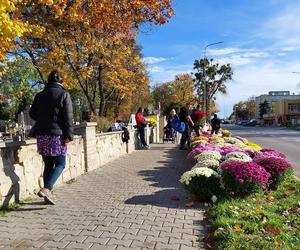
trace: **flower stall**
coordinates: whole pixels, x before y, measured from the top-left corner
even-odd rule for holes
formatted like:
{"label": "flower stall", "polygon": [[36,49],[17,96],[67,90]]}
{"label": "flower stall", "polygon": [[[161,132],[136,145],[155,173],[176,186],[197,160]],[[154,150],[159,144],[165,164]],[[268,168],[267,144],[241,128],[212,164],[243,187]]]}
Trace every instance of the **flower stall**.
{"label": "flower stall", "polygon": [[288,170],[292,168],[291,164],[286,159],[285,155],[273,149],[264,148],[240,136],[232,136],[231,132],[227,130],[222,130],[220,135],[211,135],[205,132],[198,136],[193,137],[190,143],[191,150],[186,157],[195,163],[191,170],[184,173],[180,180],[188,191],[197,196],[202,200],[207,201],[211,201],[212,197],[224,196],[229,195],[236,197],[247,195],[262,189],[268,189],[276,187],[280,181],[280,179]]}
{"label": "flower stall", "polygon": [[292,166],[283,153],[270,148],[263,148],[245,138],[232,135],[230,131],[224,130],[218,135],[210,135],[206,133],[193,137],[190,144],[191,149],[187,156],[188,160],[192,161],[194,165],[191,170],[184,173],[180,180],[184,186],[197,200],[204,201],[208,209],[206,214],[211,226],[209,234],[204,240],[209,249],[262,249],[266,250],[281,249],[300,249],[300,181],[293,176]]}

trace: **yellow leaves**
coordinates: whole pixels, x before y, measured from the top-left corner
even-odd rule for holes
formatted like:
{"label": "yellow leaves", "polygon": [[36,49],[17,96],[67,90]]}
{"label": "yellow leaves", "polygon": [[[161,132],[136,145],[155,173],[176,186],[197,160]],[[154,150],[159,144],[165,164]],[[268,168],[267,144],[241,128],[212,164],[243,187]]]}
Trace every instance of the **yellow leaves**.
{"label": "yellow leaves", "polygon": [[233,231],[238,233],[243,232],[243,230],[240,224],[236,224],[233,228]]}
{"label": "yellow leaves", "polygon": [[268,195],[266,198],[267,202],[270,204],[272,204],[273,203],[275,198],[272,196]]}
{"label": "yellow leaves", "polygon": [[54,4],[53,0],[39,0],[40,3],[47,6],[50,6]]}
{"label": "yellow leaves", "polygon": [[4,59],[6,52],[14,46],[14,41],[16,37],[21,37],[30,32],[32,36],[36,36],[42,33],[44,29],[40,28],[36,25],[31,25],[27,22],[19,19],[14,15],[10,15],[16,10],[16,4],[21,4],[26,1],[15,0],[11,1],[12,0],[0,0],[0,45],[1,43],[0,52],[0,59]]}
{"label": "yellow leaves", "polygon": [[274,240],[274,244],[276,247],[280,247],[281,245],[281,241],[277,239]]}

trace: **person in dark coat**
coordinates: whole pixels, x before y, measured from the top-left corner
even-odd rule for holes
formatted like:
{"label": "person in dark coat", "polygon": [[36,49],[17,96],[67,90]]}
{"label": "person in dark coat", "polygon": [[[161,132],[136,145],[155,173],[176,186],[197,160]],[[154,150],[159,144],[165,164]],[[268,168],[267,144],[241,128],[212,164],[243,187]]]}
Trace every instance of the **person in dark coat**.
{"label": "person in dark coat", "polygon": [[180,143],[180,149],[183,150],[187,149],[186,144],[189,138],[190,134],[190,126],[192,127],[194,126],[194,122],[192,120],[190,116],[191,104],[189,103],[187,103],[185,107],[181,107],[180,111],[178,115],[179,118],[181,122],[183,122],[185,125],[185,131],[182,133]]}
{"label": "person in dark coat", "polygon": [[37,138],[37,149],[39,154],[41,154],[45,165],[43,174],[44,186],[37,194],[41,197],[43,197],[47,203],[54,205],[55,201],[52,194],[53,187],[65,167],[67,146],[67,143],[73,140],[73,113],[72,102],[69,94],[63,87],[61,74],[56,69],[49,74],[47,83],[45,86],[44,90],[37,94],[34,99],[30,111],[30,117],[36,122],[31,133]]}
{"label": "person in dark coat", "polygon": [[221,120],[217,117],[217,114],[214,114],[214,118],[211,120],[211,124],[212,128],[211,134],[218,134],[218,133],[220,129]]}

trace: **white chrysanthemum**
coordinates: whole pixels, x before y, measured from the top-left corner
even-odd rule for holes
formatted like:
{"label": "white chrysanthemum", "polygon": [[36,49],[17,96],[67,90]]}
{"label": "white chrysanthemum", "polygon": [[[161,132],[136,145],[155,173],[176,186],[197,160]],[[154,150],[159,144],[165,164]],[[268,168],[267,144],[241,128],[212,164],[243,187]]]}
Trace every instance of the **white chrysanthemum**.
{"label": "white chrysanthemum", "polygon": [[201,167],[206,167],[214,169],[217,169],[218,168],[220,164],[219,161],[215,160],[206,160],[202,161],[196,163],[192,169],[198,168]]}
{"label": "white chrysanthemum", "polygon": [[241,160],[247,162],[253,161],[252,160],[252,158],[246,154],[242,152],[233,152],[226,154],[225,159],[225,161],[229,159],[235,158],[237,160]]}
{"label": "white chrysanthemum", "polygon": [[238,139],[237,138],[229,137],[224,139],[225,141],[225,142],[236,145],[243,145],[244,143]]}
{"label": "white chrysanthemum", "polygon": [[208,178],[212,176],[220,177],[218,173],[215,171],[209,168],[205,167],[200,167],[202,168],[196,168],[186,172],[181,176],[180,181],[180,182],[185,184],[188,185],[190,181],[191,181],[193,177],[198,176],[203,176]]}
{"label": "white chrysanthemum", "polygon": [[221,159],[222,158],[221,154],[217,151],[207,150],[208,151],[204,151],[200,154],[196,156],[197,160],[197,162],[200,162],[208,160],[217,160],[217,161]]}

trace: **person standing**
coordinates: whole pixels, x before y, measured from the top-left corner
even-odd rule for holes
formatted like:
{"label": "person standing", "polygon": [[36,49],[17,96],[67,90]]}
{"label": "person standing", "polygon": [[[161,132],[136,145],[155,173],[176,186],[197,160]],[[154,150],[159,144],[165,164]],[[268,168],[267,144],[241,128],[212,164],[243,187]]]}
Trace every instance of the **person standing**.
{"label": "person standing", "polygon": [[179,120],[185,124],[185,128],[184,132],[182,132],[180,143],[180,149],[185,150],[183,149],[187,149],[186,146],[186,144],[189,138],[190,132],[190,126],[194,126],[194,123],[191,118],[189,114],[191,109],[191,104],[189,103],[187,103],[185,107],[181,107],[179,114],[178,113]]}
{"label": "person standing", "polygon": [[164,131],[166,138],[171,138],[173,137],[175,132],[176,132],[172,127],[172,122],[175,117],[176,117],[176,113],[175,109],[172,109],[169,114],[168,118],[167,119],[167,124],[164,128]]}
{"label": "person standing", "polygon": [[44,187],[39,190],[38,195],[44,198],[47,203],[55,205],[55,202],[52,191],[55,183],[65,168],[66,159],[67,143],[73,140],[73,111],[72,102],[69,93],[63,88],[63,79],[61,75],[57,70],[53,70],[48,77],[48,81],[45,86],[44,90],[37,94],[34,99],[29,113],[31,118],[36,121],[32,133],[37,139],[37,148],[38,152],[42,157],[44,164],[43,181],[44,179]]}
{"label": "person standing", "polygon": [[220,129],[221,120],[217,117],[217,114],[214,114],[214,118],[211,120],[211,124],[212,128],[211,134],[218,134],[218,133]]}
{"label": "person standing", "polygon": [[200,105],[197,105],[196,109],[192,112],[191,117],[191,118],[194,123],[194,130],[197,136],[201,135],[200,134],[200,129],[202,128],[205,123],[205,115],[206,113],[201,111],[200,109]]}
{"label": "person standing", "polygon": [[138,132],[140,136],[141,143],[143,148],[147,149],[151,148],[147,145],[145,138],[145,131],[146,123],[145,119],[143,115],[144,109],[141,107],[139,107],[137,113],[135,115],[136,122],[137,126]]}

